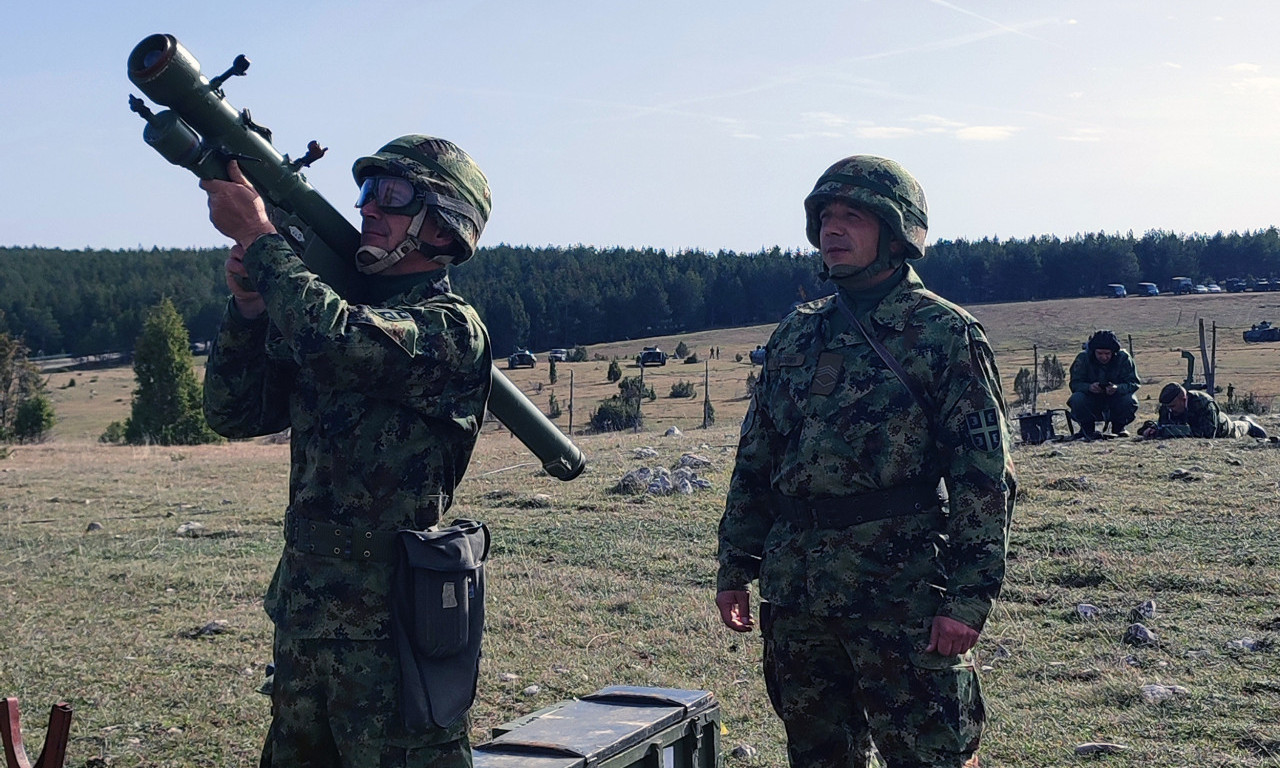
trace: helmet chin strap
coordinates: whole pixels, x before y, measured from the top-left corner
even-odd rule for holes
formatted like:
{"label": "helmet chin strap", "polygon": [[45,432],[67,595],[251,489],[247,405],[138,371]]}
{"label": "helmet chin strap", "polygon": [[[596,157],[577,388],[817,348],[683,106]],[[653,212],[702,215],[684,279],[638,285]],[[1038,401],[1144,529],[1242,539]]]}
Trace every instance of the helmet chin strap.
{"label": "helmet chin strap", "polygon": [[881,219],[879,226],[879,232],[876,258],[871,262],[861,267],[839,264],[829,267],[823,262],[819,276],[847,289],[855,289],[860,287],[857,283],[859,278],[895,269],[901,264],[902,257],[893,253],[891,248],[894,237],[893,230]]}
{"label": "helmet chin strap", "polygon": [[428,214],[428,206],[424,205],[411,221],[404,240],[390,251],[373,246],[363,245],[357,251],[355,257],[356,265],[359,272],[371,275],[380,273],[396,264],[413,251],[418,251],[430,256],[431,260],[446,265],[452,261],[450,255],[442,250],[425,246],[419,238]]}

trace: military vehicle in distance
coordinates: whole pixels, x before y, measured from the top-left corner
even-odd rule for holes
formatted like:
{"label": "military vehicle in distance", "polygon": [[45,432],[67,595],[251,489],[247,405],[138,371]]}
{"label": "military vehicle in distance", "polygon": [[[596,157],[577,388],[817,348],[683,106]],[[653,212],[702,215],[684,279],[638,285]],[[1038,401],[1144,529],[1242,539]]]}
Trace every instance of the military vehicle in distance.
{"label": "military vehicle in distance", "polygon": [[565,362],[568,360],[568,350],[560,348],[551,349],[548,354],[548,361]]}
{"label": "military vehicle in distance", "polygon": [[639,362],[640,367],[659,366],[665,366],[667,361],[667,354],[655,346],[653,347],[645,347],[640,356]]}
{"label": "military vehicle in distance", "polygon": [[527,350],[519,350],[508,357],[507,364],[508,369],[513,369],[523,367],[527,367],[532,368],[536,366],[537,359],[535,355]]}
{"label": "military vehicle in distance", "polygon": [[1104,296],[1108,298],[1123,298],[1127,296],[1126,288],[1123,284],[1114,283],[1112,284],[1108,284],[1104,292]]}
{"label": "military vehicle in distance", "polygon": [[1171,278],[1171,292],[1177,295],[1183,295],[1195,292],[1193,281],[1187,277],[1178,276]]}
{"label": "military vehicle in distance", "polygon": [[1245,342],[1265,342],[1280,341],[1280,327],[1275,327],[1268,321],[1263,321],[1260,323],[1253,325],[1251,329],[1243,332],[1243,338]]}

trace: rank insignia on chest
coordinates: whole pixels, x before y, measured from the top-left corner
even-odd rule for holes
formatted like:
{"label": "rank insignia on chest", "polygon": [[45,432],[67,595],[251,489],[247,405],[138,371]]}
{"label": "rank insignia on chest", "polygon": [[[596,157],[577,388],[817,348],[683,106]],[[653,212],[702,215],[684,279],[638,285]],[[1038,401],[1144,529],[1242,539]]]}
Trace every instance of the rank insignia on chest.
{"label": "rank insignia on chest", "polygon": [[829,395],[833,392],[838,381],[844,358],[837,352],[822,352],[819,357],[811,383],[810,394],[824,396]]}
{"label": "rank insignia on chest", "polygon": [[968,432],[972,445],[977,449],[983,451],[1000,450],[1002,438],[1002,430],[996,409],[989,408],[981,411],[977,411],[967,414],[966,419]]}

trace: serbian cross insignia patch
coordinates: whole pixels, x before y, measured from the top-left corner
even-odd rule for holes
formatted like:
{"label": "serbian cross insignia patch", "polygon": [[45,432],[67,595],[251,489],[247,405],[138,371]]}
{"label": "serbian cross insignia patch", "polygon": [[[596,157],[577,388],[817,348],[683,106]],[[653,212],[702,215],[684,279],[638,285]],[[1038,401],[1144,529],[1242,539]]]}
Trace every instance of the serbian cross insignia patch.
{"label": "serbian cross insignia patch", "polygon": [[1002,430],[996,409],[990,408],[969,413],[966,417],[968,432],[971,442],[976,449],[983,451],[991,451],[998,450],[1001,446],[1001,434]]}

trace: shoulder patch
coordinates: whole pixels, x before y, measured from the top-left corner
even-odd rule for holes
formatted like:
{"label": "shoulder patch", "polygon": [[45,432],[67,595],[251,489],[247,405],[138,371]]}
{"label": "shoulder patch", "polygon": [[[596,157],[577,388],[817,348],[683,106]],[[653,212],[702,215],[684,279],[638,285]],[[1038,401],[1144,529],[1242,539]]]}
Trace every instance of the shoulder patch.
{"label": "shoulder patch", "polygon": [[371,326],[379,331],[410,355],[416,354],[419,328],[412,314],[404,310],[391,308],[376,308],[363,305],[355,305],[350,308],[349,320],[350,324]]}
{"label": "shoulder patch", "polygon": [[966,424],[970,442],[975,449],[986,452],[1000,450],[1002,445],[1002,428],[998,414],[995,408],[989,408],[979,411],[972,411],[966,415]]}

